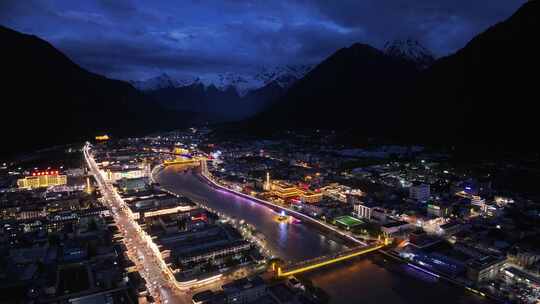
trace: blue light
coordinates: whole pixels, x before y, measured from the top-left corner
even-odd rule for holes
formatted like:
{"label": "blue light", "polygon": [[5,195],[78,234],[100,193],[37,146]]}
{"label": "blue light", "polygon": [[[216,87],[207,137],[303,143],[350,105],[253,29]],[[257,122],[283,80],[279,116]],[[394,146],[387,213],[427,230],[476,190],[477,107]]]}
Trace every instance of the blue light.
{"label": "blue light", "polygon": [[441,277],[439,275],[429,271],[423,268],[422,268],[410,263],[408,263],[408,267],[409,266],[415,269],[416,269],[433,276],[439,278]]}

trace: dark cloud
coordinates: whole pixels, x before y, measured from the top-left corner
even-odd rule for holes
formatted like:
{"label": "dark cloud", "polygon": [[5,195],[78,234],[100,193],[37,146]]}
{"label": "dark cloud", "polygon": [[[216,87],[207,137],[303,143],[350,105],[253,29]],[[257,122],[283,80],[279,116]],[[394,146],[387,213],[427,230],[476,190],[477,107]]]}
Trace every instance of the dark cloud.
{"label": "dark cloud", "polygon": [[380,45],[386,41],[410,36],[421,41],[438,55],[444,55],[461,47],[476,34],[491,25],[506,18],[527,0],[500,0],[482,1],[460,0],[387,0],[383,1],[373,0],[340,0],[337,6],[332,1],[316,0],[305,2],[312,5],[320,14],[345,27],[363,26],[369,35],[368,39],[374,44]]}
{"label": "dark cloud", "polygon": [[147,77],[165,71],[175,74],[222,72],[249,69],[258,65],[317,62],[338,49],[356,42],[364,42],[380,47],[387,41],[399,38],[411,37],[419,40],[438,55],[444,55],[461,47],[476,34],[490,25],[507,17],[526,0],[495,0],[489,1],[453,0],[341,0],[337,1],[315,0],[284,0],[262,1],[252,0],[204,1],[188,0],[184,1],[168,0],[105,0],[83,1],[61,0],[50,1],[42,0],[1,0],[0,5],[0,22],[17,30],[37,35],[49,41],[66,53],[76,62],[93,71],[124,79]]}

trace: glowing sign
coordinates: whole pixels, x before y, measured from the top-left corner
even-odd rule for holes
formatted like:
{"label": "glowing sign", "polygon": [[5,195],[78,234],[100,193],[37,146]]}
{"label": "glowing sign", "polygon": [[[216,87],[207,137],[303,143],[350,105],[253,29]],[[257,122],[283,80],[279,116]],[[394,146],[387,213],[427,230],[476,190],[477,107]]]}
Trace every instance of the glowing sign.
{"label": "glowing sign", "polygon": [[95,137],[96,141],[106,141],[110,139],[108,135],[104,134],[106,135],[97,136]]}

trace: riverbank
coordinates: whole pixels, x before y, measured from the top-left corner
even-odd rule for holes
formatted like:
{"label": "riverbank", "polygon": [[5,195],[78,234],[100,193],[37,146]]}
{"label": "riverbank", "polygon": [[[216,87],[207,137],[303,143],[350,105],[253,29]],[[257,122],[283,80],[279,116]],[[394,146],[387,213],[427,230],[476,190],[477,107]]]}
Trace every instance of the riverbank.
{"label": "riverbank", "polygon": [[211,186],[223,191],[225,191],[259,203],[274,210],[279,212],[284,211],[291,215],[293,215],[323,231],[330,234],[332,236],[337,236],[344,241],[350,246],[367,245],[367,244],[355,238],[354,237],[336,229],[325,223],[309,216],[292,209],[272,203],[268,201],[264,200],[230,189],[224,186],[219,184],[213,180],[209,177],[202,174],[196,174],[197,177]]}
{"label": "riverbank", "polygon": [[[331,297],[330,303],[344,303],[344,302],[413,304],[438,302],[438,304],[486,304],[486,298],[474,294],[447,282],[439,280],[380,254],[371,254],[367,257],[353,259],[302,274],[316,286],[325,290]],[[343,247],[306,224],[306,220],[298,224],[285,224],[274,221],[275,212],[264,205],[232,193],[216,189],[192,174],[185,174],[178,168],[168,167],[156,174],[156,179],[165,189],[204,201],[208,207],[235,218],[245,220],[263,234],[269,247],[279,256],[291,261],[299,261],[341,251]]]}

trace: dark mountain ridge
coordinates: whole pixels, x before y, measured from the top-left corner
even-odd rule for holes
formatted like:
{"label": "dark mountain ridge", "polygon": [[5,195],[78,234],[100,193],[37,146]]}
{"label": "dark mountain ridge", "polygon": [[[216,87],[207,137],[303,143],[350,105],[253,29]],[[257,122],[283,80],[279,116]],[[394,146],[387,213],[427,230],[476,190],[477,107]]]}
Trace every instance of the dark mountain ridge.
{"label": "dark mountain ridge", "polygon": [[47,42],[33,35],[28,35],[0,26],[0,39],[2,47],[1,65],[3,69],[3,113],[10,116],[2,118],[1,128],[6,131],[3,139],[6,144],[1,154],[32,150],[58,144],[91,139],[96,135],[106,132],[115,136],[125,136],[143,133],[182,125],[176,121],[179,113],[173,113],[155,105],[126,82],[110,79],[83,69]]}
{"label": "dark mountain ridge", "polygon": [[[508,19],[493,26],[475,37],[463,48],[454,54],[436,61],[431,68],[422,73],[413,93],[406,102],[412,104],[410,113],[416,113],[410,117],[430,127],[430,132],[425,132],[428,139],[439,142],[449,141],[458,143],[514,147],[535,147],[530,136],[530,131],[537,129],[536,117],[538,100],[537,81],[533,75],[537,74],[540,67],[540,46],[534,41],[540,34],[540,1],[529,1]],[[418,132],[422,129],[422,125],[415,125],[414,131]]]}
{"label": "dark mountain ridge", "polygon": [[358,44],[339,50],[316,67],[294,86],[267,111],[246,122],[243,129],[260,134],[268,134],[277,130],[319,128],[324,129],[347,130],[356,136],[383,136],[390,139],[407,142],[452,145],[457,144],[507,148],[535,148],[530,132],[537,129],[536,116],[537,92],[535,75],[538,71],[540,50],[535,40],[540,30],[540,1],[529,1],[508,19],[491,27],[471,40],[465,47],[454,54],[437,60],[428,69],[419,69],[406,59],[400,59],[366,45]]}
{"label": "dark mountain ridge", "polygon": [[191,111],[196,112],[212,121],[232,121],[246,118],[268,108],[272,102],[276,100],[287,90],[274,81],[262,87],[250,91],[244,96],[239,95],[236,89],[231,86],[223,90],[217,89],[214,85],[206,86],[200,82],[185,86],[161,88],[156,90],[145,92],[145,94],[153,99],[157,102],[164,108],[186,111]]}
{"label": "dark mountain ridge", "polygon": [[[357,43],[347,48],[340,49],[317,66],[302,79],[292,86],[288,92],[267,111],[255,117],[251,122],[251,126],[261,130],[268,126],[275,128],[317,128],[346,129],[357,124],[359,132],[373,135],[382,134],[386,126],[381,121],[396,119],[399,113],[389,110],[400,105],[394,102],[403,91],[407,90],[418,75],[419,69],[415,62],[399,57],[391,56],[369,45]],[[279,124],[273,123],[279,120]]]}

